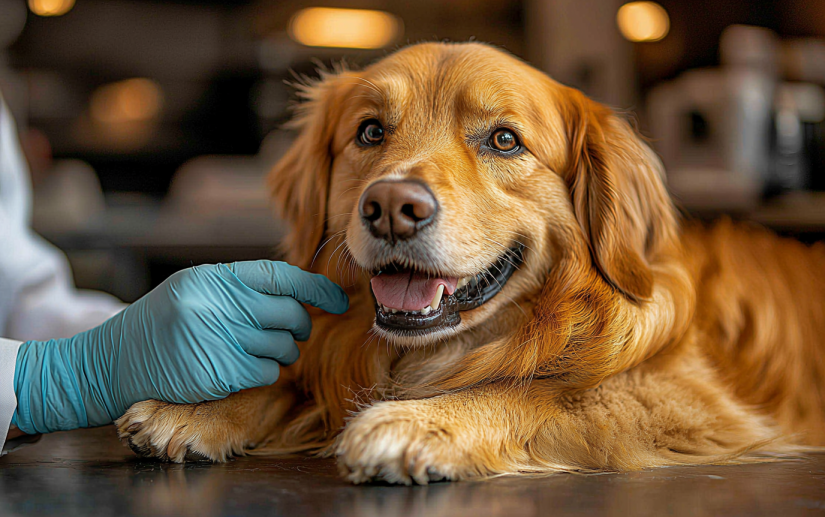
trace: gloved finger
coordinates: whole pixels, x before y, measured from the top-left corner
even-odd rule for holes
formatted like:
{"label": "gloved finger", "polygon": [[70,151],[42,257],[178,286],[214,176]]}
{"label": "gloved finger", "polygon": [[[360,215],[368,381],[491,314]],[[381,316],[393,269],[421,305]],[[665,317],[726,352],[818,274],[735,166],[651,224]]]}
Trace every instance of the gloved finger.
{"label": "gloved finger", "polygon": [[251,317],[259,324],[262,329],[283,330],[290,332],[296,341],[308,341],[312,327],[312,322],[309,314],[301,304],[293,298],[285,296],[271,297],[262,296],[250,301],[245,307]]}
{"label": "gloved finger", "polygon": [[266,358],[275,360],[280,364],[286,366],[293,364],[300,357],[300,352],[290,332],[283,330],[267,330],[259,331],[254,328],[235,336],[243,349],[249,354],[261,358]]}
{"label": "gloved finger", "polygon": [[264,260],[237,262],[226,265],[244,284],[254,290],[263,294],[282,296],[289,296],[299,301],[319,308],[334,314],[342,314],[349,308],[349,300],[342,288],[324,276],[307,272],[299,268],[286,263]]}
{"label": "gloved finger", "polygon": [[252,370],[248,372],[250,384],[245,389],[264,386],[268,386],[273,384],[278,380],[280,373],[280,367],[279,363],[273,360],[265,358],[261,358],[256,360]]}

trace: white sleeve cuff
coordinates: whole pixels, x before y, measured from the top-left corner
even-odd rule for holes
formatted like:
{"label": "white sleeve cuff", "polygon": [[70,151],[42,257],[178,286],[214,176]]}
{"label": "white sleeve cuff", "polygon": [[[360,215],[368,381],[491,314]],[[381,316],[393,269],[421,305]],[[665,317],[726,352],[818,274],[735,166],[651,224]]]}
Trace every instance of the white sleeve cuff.
{"label": "white sleeve cuff", "polygon": [[17,403],[14,388],[14,377],[16,365],[16,361],[18,349],[21,343],[16,341],[0,338],[0,451],[2,451]]}

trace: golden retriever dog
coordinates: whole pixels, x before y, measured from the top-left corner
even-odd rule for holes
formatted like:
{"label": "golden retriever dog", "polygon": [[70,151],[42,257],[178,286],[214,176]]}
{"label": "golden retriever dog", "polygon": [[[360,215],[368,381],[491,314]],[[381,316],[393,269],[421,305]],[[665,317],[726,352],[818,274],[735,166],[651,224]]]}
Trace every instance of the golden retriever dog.
{"label": "golden retriever dog", "polygon": [[117,424],[121,438],[140,454],[177,462],[196,457],[221,462],[234,455],[313,451],[336,456],[342,476],[355,483],[377,480],[406,484],[516,473],[622,471],[649,467],[751,461],[825,441],[825,249],[779,238],[763,230],[725,222],[707,228],[682,222],[667,192],[662,167],[656,155],[619,115],[502,51],[477,43],[428,43],[407,47],[358,72],[339,68],[300,88],[303,101],[294,123],[300,135],[271,174],[271,186],[283,218],[292,225],[284,247],[288,262],[328,276],[348,291],[352,309],[340,317],[313,310],[313,337],[301,346],[301,357],[274,386],[241,392],[220,401],[184,406],[149,400],[133,406]]}

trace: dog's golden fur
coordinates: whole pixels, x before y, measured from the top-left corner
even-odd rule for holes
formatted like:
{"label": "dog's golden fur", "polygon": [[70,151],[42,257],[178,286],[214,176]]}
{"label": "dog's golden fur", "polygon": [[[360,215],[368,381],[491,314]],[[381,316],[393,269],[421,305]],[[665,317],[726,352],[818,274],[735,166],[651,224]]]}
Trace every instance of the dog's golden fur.
{"label": "dog's golden fur", "polygon": [[[349,313],[337,317],[312,309],[314,329],[298,363],[286,369],[276,386],[246,391],[222,401],[186,406],[149,401],[135,405],[119,423],[120,435],[138,451],[180,462],[190,453],[221,461],[234,454],[319,450],[337,455],[342,474],[356,483],[376,479],[405,483],[521,472],[628,470],[663,465],[746,461],[755,451],[782,452],[798,445],[825,445],[825,251],[726,221],[709,228],[681,222],[667,194],[659,160],[623,119],[608,109],[500,51],[482,44],[430,44],[411,46],[360,72],[336,70],[299,89],[304,101],[294,122],[299,138],[270,176],[282,217],[293,226],[284,246],[288,262],[325,274],[345,287],[352,301]],[[366,185],[385,177],[413,177],[428,184],[445,212],[427,239],[427,257],[408,257],[427,268],[460,277],[488,267],[512,242],[525,245],[525,262],[495,299],[463,315],[460,326],[423,337],[398,336],[373,327],[374,307],[367,272],[376,266],[377,247],[359,221],[355,206]],[[517,131],[527,151],[505,159],[482,152],[476,137],[503,125]],[[353,142],[360,120],[379,117],[387,129],[387,142],[377,149],[361,149]]]}

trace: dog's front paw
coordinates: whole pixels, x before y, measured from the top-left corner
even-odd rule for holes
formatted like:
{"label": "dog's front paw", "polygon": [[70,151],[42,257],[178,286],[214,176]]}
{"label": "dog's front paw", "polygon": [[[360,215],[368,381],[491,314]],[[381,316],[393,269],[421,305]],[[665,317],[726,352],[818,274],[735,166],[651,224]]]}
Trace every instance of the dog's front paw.
{"label": "dog's front paw", "polygon": [[356,484],[376,480],[409,485],[413,483],[426,484],[431,481],[464,479],[481,474],[465,447],[468,443],[460,443],[454,431],[436,417],[428,414],[427,401],[394,401],[379,403],[362,412],[350,421],[334,445],[341,475]]}
{"label": "dog's front paw", "polygon": [[139,456],[148,457],[179,463],[187,461],[208,461],[219,462],[226,461],[229,457],[243,453],[244,445],[240,440],[236,439],[232,429],[213,414],[209,403],[197,404],[174,404],[151,400],[133,404],[124,415],[115,422],[120,440]]}

